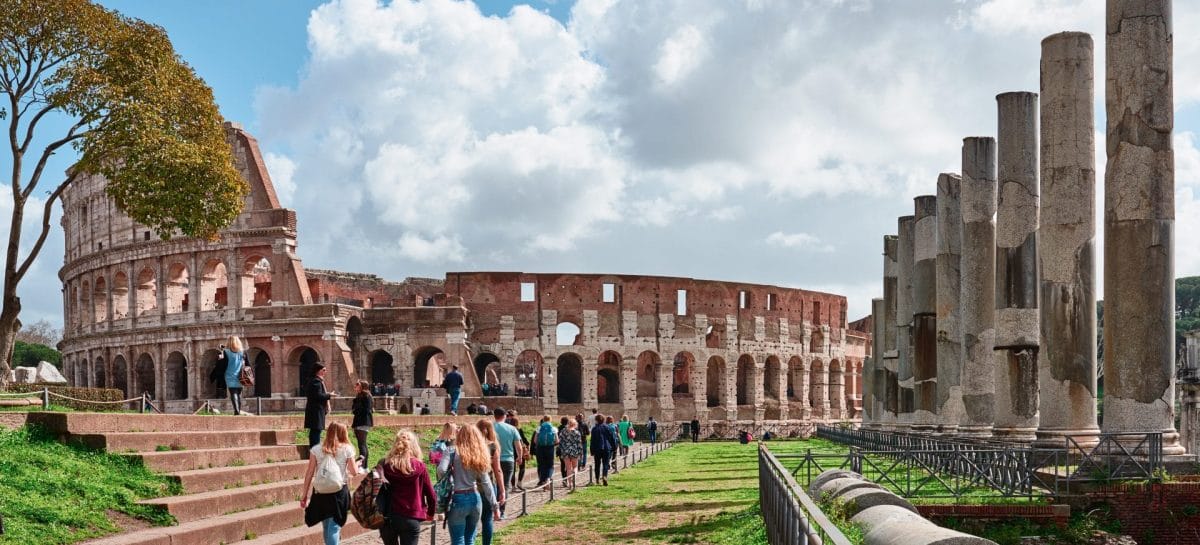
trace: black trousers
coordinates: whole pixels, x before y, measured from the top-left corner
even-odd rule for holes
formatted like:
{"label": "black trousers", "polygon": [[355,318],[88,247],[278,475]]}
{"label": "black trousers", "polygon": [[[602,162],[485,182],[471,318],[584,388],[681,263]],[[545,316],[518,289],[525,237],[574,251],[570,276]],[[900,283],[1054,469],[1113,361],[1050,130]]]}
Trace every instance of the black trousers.
{"label": "black trousers", "polygon": [[309,444],[310,448],[314,448],[321,443],[321,438],[322,428],[309,428]]}
{"label": "black trousers", "polygon": [[229,396],[233,409],[234,415],[240,415],[241,409],[241,396],[242,390],[241,386],[236,388],[228,388]]}
{"label": "black trousers", "polygon": [[380,534],[383,541],[386,545],[417,545],[418,543],[421,531],[421,521],[413,518],[398,516],[388,516],[388,521],[380,530]]}
{"label": "black trousers", "polygon": [[367,438],[368,434],[368,430],[363,430],[355,429],[354,432],[359,452],[363,460],[362,465],[365,467],[369,467],[369,455]]}

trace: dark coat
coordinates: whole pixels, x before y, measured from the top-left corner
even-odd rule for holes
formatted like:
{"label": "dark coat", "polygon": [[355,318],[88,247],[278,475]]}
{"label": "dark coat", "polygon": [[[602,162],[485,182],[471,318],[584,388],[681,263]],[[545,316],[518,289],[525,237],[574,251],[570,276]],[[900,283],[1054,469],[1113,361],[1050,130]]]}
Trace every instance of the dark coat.
{"label": "dark coat", "polygon": [[590,453],[594,455],[608,454],[614,451],[618,443],[618,439],[614,430],[606,424],[595,424],[591,431],[591,436]]}
{"label": "dark coat", "polygon": [[228,362],[222,354],[216,361],[214,367],[209,374],[209,381],[215,383],[220,387],[224,387],[224,377]]}
{"label": "dark coat", "polygon": [[357,428],[361,426],[373,427],[373,402],[370,395],[360,394],[355,397],[352,404],[352,409],[353,419],[351,428]]}
{"label": "dark coat", "polygon": [[307,388],[304,427],[308,429],[319,429],[323,430],[325,427],[325,417],[327,413],[327,402],[331,397],[326,391],[323,381],[314,377]]}
{"label": "dark coat", "polygon": [[464,383],[464,379],[459,371],[452,371],[443,378],[442,386],[448,391],[460,389]]}

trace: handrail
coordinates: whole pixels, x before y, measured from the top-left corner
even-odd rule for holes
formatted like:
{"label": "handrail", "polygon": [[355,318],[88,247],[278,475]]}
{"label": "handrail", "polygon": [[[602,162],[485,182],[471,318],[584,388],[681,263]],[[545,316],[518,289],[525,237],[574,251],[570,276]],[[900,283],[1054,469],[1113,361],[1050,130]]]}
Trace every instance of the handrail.
{"label": "handrail", "polygon": [[765,445],[760,442],[759,449],[760,504],[767,529],[768,542],[772,545],[804,545],[808,544],[851,545],[850,541],[834,523],[830,520]]}

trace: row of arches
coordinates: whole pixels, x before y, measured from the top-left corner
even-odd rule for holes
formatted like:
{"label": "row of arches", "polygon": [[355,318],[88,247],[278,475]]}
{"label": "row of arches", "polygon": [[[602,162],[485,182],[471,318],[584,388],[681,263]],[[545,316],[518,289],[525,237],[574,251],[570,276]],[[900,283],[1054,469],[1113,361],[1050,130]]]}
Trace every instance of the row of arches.
{"label": "row of arches", "polygon": [[128,271],[117,271],[110,278],[103,275],[81,280],[70,287],[69,301],[69,323],[75,326],[106,322],[110,317],[115,320],[161,313],[172,314],[194,310],[218,310],[230,306],[229,284],[231,280],[240,282],[240,300],[233,302],[242,307],[271,305],[272,268],[269,259],[260,253],[248,257],[241,262],[238,275],[232,279],[225,261],[214,258],[205,262],[195,283],[198,293],[193,294],[193,273],[183,261],[170,261],[166,267],[166,274],[160,279],[157,271],[151,266],[142,267],[131,279]]}

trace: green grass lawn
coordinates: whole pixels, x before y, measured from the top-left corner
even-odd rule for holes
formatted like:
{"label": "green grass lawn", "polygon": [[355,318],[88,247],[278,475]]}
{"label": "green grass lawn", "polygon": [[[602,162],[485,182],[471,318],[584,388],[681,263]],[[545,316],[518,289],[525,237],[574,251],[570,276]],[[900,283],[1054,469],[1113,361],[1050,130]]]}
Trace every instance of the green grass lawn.
{"label": "green grass lawn", "polygon": [[58,545],[115,533],[120,530],[110,515],[117,512],[155,525],[166,525],[174,523],[173,517],[135,504],[136,500],[178,493],[166,479],[153,474],[136,463],[120,457],[60,443],[39,428],[29,426],[16,430],[0,430],[0,511],[4,516],[5,534],[0,537],[0,544],[21,544]]}

